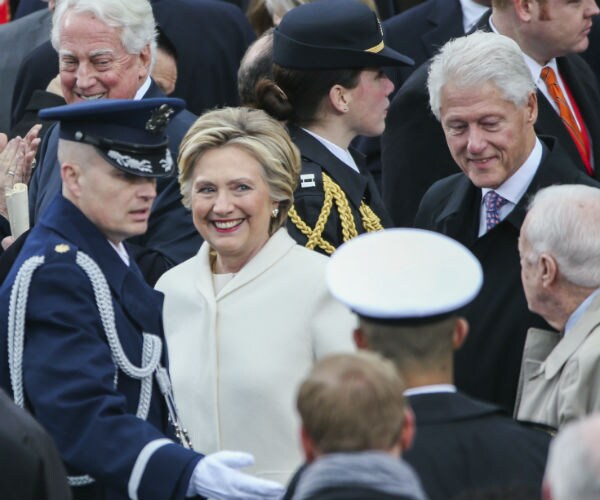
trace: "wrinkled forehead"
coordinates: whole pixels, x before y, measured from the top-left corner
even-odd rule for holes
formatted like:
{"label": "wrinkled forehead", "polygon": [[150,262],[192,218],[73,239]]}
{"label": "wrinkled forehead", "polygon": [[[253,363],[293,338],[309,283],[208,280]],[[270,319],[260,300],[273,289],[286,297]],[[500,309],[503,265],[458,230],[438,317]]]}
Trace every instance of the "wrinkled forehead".
{"label": "wrinkled forehead", "polygon": [[63,17],[59,29],[59,43],[60,49],[71,50],[94,47],[97,49],[105,48],[115,51],[125,51],[122,39],[122,28],[111,26],[99,19],[92,12],[87,12],[67,11]]}

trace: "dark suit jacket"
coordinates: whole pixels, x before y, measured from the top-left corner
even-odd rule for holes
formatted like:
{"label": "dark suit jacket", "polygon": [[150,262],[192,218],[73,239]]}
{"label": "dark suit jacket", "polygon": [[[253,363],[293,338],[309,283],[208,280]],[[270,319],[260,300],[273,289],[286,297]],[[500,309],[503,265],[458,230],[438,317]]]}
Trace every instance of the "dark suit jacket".
{"label": "dark suit jacket", "polygon": [[412,447],[402,454],[406,461],[414,467],[430,500],[449,500],[464,491],[511,485],[533,488],[539,499],[548,448],[551,436],[544,431],[528,428],[514,421],[499,408],[468,397],[460,393],[433,393],[407,397],[416,416],[416,436]]}
{"label": "dark suit jacket", "polygon": [[[392,224],[384,207],[379,192],[371,175],[361,165],[363,160],[358,153],[354,155],[355,160],[361,170],[360,174],[350,168],[330,152],[315,138],[298,127],[289,126],[290,136],[300,151],[302,159],[302,170],[301,175],[313,175],[314,183],[306,183],[301,180],[300,184],[294,194],[294,205],[298,214],[311,228],[315,227],[319,215],[323,206],[324,196],[322,173],[324,172],[338,184],[347,197],[358,234],[365,232],[359,210],[360,205],[363,200],[379,217],[384,227],[388,227]],[[334,201],[322,235],[324,239],[330,243],[336,248],[344,242],[339,214]],[[287,227],[290,235],[301,245],[306,245],[308,238],[288,219]],[[318,246],[316,250],[323,252]]]}
{"label": "dark suit jacket", "polygon": [[[136,260],[149,259],[153,262],[140,263],[140,267],[154,269],[153,275],[157,277],[170,267],[187,259],[196,253],[202,241],[193,224],[190,212],[182,206],[177,177],[166,179],[159,179],[157,186],[158,195],[153,205],[147,232],[143,235],[132,238],[127,241],[143,247],[134,253]],[[29,192],[30,212],[33,222],[37,220],[61,188],[60,167],[57,157],[59,126],[54,126],[47,134],[40,148],[40,161],[31,179]],[[169,146],[172,156],[176,159],[180,141],[197,117],[185,109],[173,118],[166,130],[169,140]],[[144,97],[159,97],[163,95],[154,82]]]}
{"label": "dark suit jacket", "polygon": [[389,68],[388,73],[397,89],[415,69],[434,55],[440,47],[450,39],[464,34],[462,9],[459,0],[426,0],[425,2],[392,17],[383,23],[386,44],[413,59],[415,66],[403,66]]}
{"label": "dark suit jacket", "polygon": [[51,25],[51,13],[46,6],[44,10],[33,13],[21,19],[12,21],[6,24],[0,25],[0,46],[5,49],[0,51],[0,132],[8,133],[10,129],[10,112],[17,70],[22,59],[33,49],[48,39]]}
{"label": "dark suit jacket", "polygon": [[[100,268],[109,288],[108,298],[114,309],[114,324],[123,353],[135,366],[142,366],[143,332],[155,335],[165,345],[161,314],[163,296],[145,284],[134,262],[126,266],[100,231],[71,203],[59,194],[54,199],[28,238],[4,284],[0,288],[0,380],[0,387],[11,390],[7,360],[8,302],[17,273],[30,256],[44,256],[44,261],[33,273],[27,296],[25,321],[26,339],[22,365],[24,396],[33,414],[54,439],[70,474],[88,473],[99,481],[86,488],[90,498],[128,499],[128,485],[133,467],[146,445],[155,440],[167,437],[174,439],[174,432],[168,422],[166,404],[156,383],[151,383],[148,389],[151,395],[147,420],[135,417],[142,383],[119,370],[117,387],[114,362],[89,278],[76,261],[78,250],[87,254]],[[140,498],[184,498],[193,469],[202,456],[180,446],[167,445],[156,449],[145,463],[142,457],[137,465],[142,467],[138,492]],[[166,347],[159,352],[162,367],[168,367]]]}
{"label": "dark suit jacket", "polygon": [[472,251],[480,261],[484,271],[484,283],[479,295],[462,311],[470,324],[470,331],[465,343],[455,356],[455,373],[457,386],[469,395],[499,404],[512,414],[527,328],[534,326],[550,329],[539,316],[529,312],[520,278],[520,262],[517,245],[520,228],[524,219],[529,198],[540,189],[555,184],[585,184],[600,188],[600,184],[576,168],[554,138],[544,138],[544,155],[539,167],[524,196],[504,220],[482,237],[478,237],[481,193],[463,173],[452,175],[435,183],[424,196],[415,219],[415,226],[439,232],[456,239]]}
{"label": "dark suit jacket", "polygon": [[[449,152],[441,126],[430,111],[426,83],[428,66],[424,65],[414,72],[393,99],[386,119],[386,129],[382,136],[382,195],[388,211],[396,226],[411,226],[420,201],[426,190],[437,180],[459,171]],[[600,95],[595,84],[595,78],[589,66],[577,54],[557,58],[559,69],[579,107],[592,141],[596,168],[594,177],[600,180]],[[538,91],[538,116],[535,128],[538,134],[556,137],[570,157],[582,171],[586,170],[574,142],[559,116],[542,93]],[[489,13],[480,20],[477,27],[489,31]]]}
{"label": "dark suit jacket", "polygon": [[2,472],[0,476],[0,498],[8,499],[27,498],[35,498],[53,500],[67,500],[71,498],[71,494],[67,481],[66,473],[59,454],[53,441],[41,426],[24,410],[16,406],[4,391],[0,390],[0,468]]}

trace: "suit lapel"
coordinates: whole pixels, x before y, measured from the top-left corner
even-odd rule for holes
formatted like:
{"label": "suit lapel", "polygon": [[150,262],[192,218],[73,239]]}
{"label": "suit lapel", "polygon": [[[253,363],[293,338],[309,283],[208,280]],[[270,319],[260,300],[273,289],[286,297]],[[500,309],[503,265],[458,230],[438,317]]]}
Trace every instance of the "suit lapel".
{"label": "suit lapel", "polygon": [[481,199],[481,190],[475,187],[471,182],[466,175],[461,173],[457,185],[448,200],[444,208],[440,213],[435,222],[436,228],[443,233],[453,238],[467,246],[471,246],[476,240],[478,236]]}
{"label": "suit lapel", "polygon": [[586,312],[575,325],[573,329],[565,336],[561,340],[550,353],[544,362],[545,374],[547,379],[555,377],[565,364],[581,346],[586,339],[591,333],[595,329],[600,325],[600,321],[598,313],[600,310],[600,295],[597,295],[592,302]]}
{"label": "suit lapel", "polygon": [[462,36],[464,32],[462,18],[462,12],[459,0],[436,0],[435,4],[431,10],[428,18],[431,28],[423,33],[421,37],[426,52],[430,58],[437,52],[439,48],[452,38]]}
{"label": "suit lapel", "polygon": [[144,281],[136,264],[132,260],[129,267],[123,262],[106,238],[75,206],[60,195],[48,209],[40,222],[62,236],[68,241],[73,243],[83,252],[89,256],[98,264],[117,303],[121,305],[124,312],[128,317],[140,330],[152,333],[159,333],[161,325],[155,321],[161,315],[156,313],[162,309],[162,301],[161,296],[152,290]]}
{"label": "suit lapel", "polygon": [[[557,58],[557,62],[560,73],[569,88],[576,103],[580,111],[589,135],[594,158],[596,163],[600,162],[600,146],[599,141],[593,141],[593,137],[600,137],[600,116],[598,113],[598,100],[595,101],[590,97],[599,92],[592,82],[582,77],[581,72],[575,66],[574,61],[580,56],[572,55],[567,57]],[[596,179],[600,179],[600,169],[596,165],[594,176]],[[574,148],[573,152],[576,152],[579,159],[579,154],[573,141],[569,135],[570,143]],[[581,168],[585,169],[582,163]],[[584,64],[583,59],[580,64]]]}
{"label": "suit lapel", "polygon": [[408,397],[412,408],[414,409],[417,421],[417,426],[422,425],[433,425],[455,421],[479,418],[486,415],[497,414],[504,413],[501,409],[493,405],[469,398],[458,392],[454,393],[437,393],[414,395]]}

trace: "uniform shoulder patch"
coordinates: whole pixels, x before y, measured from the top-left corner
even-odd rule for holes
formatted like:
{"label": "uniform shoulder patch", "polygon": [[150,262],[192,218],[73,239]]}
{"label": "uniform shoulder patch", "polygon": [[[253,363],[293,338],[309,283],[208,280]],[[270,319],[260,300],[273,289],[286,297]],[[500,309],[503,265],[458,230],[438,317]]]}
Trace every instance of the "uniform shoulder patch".
{"label": "uniform shoulder patch", "polygon": [[65,243],[60,243],[62,244],[58,244],[54,247],[54,251],[57,253],[61,254],[66,253],[70,251],[70,247],[69,245]]}

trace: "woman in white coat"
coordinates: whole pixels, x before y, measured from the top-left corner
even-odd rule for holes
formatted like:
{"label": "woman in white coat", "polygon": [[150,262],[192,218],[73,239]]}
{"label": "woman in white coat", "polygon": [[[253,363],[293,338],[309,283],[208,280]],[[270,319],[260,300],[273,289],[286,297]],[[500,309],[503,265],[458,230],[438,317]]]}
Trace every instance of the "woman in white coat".
{"label": "woman in white coat", "polygon": [[294,405],[297,388],[315,360],[330,353],[351,350],[355,317],[328,293],[325,283],[326,257],[301,247],[288,235],[285,224],[300,170],[299,154],[282,125],[262,111],[243,108],[227,108],[206,113],[195,122],[181,143],[179,161],[179,177],[184,204],[192,210],[194,224],[205,241],[197,255],[165,273],[155,287],[165,294],[164,321],[175,400],[194,447],[206,453],[226,449],[239,449],[252,453],[257,463],[248,472],[285,483],[302,460],[299,442],[299,425]]}

